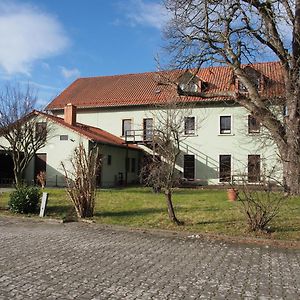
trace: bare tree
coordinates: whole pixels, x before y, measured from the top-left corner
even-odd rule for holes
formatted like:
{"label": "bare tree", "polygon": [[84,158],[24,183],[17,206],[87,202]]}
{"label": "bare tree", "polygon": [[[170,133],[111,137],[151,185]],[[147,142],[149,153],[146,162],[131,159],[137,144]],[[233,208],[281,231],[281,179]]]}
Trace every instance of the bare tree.
{"label": "bare tree", "polygon": [[74,205],[78,218],[85,218],[92,217],[94,213],[95,200],[96,194],[96,178],[97,172],[100,166],[100,161],[99,150],[97,147],[92,149],[89,153],[86,151],[82,143],[78,147],[74,149],[74,153],[70,160],[70,166],[62,162],[62,165],[65,175],[67,187],[67,192],[71,201]]}
{"label": "bare tree", "polygon": [[283,189],[280,183],[277,179],[276,171],[276,167],[271,168],[273,169],[267,171],[265,167],[261,176],[261,180],[258,187],[248,184],[243,177],[242,184],[238,188],[239,192],[237,196],[240,201],[240,205],[239,207],[245,218],[250,231],[267,231],[269,223],[280,213],[282,206],[286,204],[288,199],[287,194],[283,192]]}
{"label": "bare tree", "polygon": [[[172,61],[176,67],[200,67],[204,64],[224,64],[230,67],[234,75],[246,89],[248,93],[240,93],[236,91],[226,91],[215,94],[197,93],[201,97],[229,96],[247,109],[267,128],[276,144],[283,164],[283,179],[285,190],[292,194],[300,194],[300,76],[300,0],[275,1],[243,0],[212,1],[202,0],[165,0],[165,5],[172,17],[165,31],[168,42],[168,50],[173,54]],[[250,64],[260,59],[270,58],[270,56],[280,62],[282,67],[282,90],[283,102],[286,107],[287,115],[283,118],[272,111],[270,103],[259,90],[259,85],[252,75],[243,67],[242,62]]]}
{"label": "bare tree", "polygon": [[180,178],[180,173],[182,172],[182,168],[178,165],[181,153],[181,144],[186,137],[184,134],[184,125],[185,118],[189,116],[191,109],[185,105],[175,101],[170,101],[162,106],[158,106],[153,114],[154,118],[153,139],[152,144],[153,158],[145,165],[141,171],[141,177],[145,184],[151,186],[157,191],[163,190],[166,198],[169,219],[176,224],[180,225],[184,223],[177,219],[174,208],[172,198],[174,187],[178,186]]}
{"label": "bare tree", "polygon": [[23,173],[28,164],[38,150],[45,146],[50,128],[49,124],[40,121],[34,109],[37,101],[37,97],[35,93],[29,85],[23,90],[18,84],[14,86],[7,84],[0,95],[0,136],[4,137],[5,141],[5,145],[0,145],[0,149],[5,150],[12,158],[14,165],[14,172],[15,182],[17,187],[21,185]]}

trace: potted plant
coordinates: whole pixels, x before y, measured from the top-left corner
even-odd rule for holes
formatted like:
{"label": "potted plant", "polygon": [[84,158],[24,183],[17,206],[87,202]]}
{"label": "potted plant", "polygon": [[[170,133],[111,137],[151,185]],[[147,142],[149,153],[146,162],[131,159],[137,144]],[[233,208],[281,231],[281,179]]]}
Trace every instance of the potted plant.
{"label": "potted plant", "polygon": [[238,190],[236,188],[232,187],[230,188],[228,188],[227,191],[227,196],[229,201],[236,201],[238,196]]}

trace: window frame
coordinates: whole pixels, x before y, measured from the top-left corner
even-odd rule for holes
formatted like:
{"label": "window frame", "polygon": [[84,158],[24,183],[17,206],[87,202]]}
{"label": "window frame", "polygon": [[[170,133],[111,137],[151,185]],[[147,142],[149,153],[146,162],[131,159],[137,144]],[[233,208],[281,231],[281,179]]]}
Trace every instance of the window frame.
{"label": "window frame", "polygon": [[[152,118],[143,118],[143,140],[147,142],[148,140],[149,142],[153,140],[154,121],[154,119]],[[152,123],[151,124],[151,129],[147,128],[147,122],[150,121],[150,119]]]}
{"label": "window frame", "polygon": [[[232,122],[233,118],[232,115],[226,114],[228,115],[220,115],[219,118],[219,135],[232,135],[233,133],[233,120]],[[229,130],[225,129],[222,129],[222,121],[221,123],[222,118],[230,118],[230,128]]]}
{"label": "window frame", "polygon": [[[132,119],[126,118],[127,119],[122,119],[122,137],[125,137],[126,135],[126,131],[131,131],[132,129]],[[131,128],[127,129],[125,127],[125,122],[126,122],[128,121],[130,126],[129,127]]]}
{"label": "window frame", "polygon": [[[228,182],[227,183],[231,182],[232,174],[232,155],[230,154],[220,154],[219,157],[219,181],[220,183],[224,183]],[[221,166],[222,157],[229,157],[230,160],[230,164],[226,166],[229,166],[229,170],[230,172],[229,176],[220,176],[222,175],[221,172],[222,167]],[[223,172],[224,174],[224,171]]]}
{"label": "window frame", "polygon": [[[261,155],[257,154],[250,154],[248,155],[247,168],[247,177],[248,183],[257,183],[261,181]],[[258,174],[249,172],[249,168],[252,171],[256,169],[257,172],[258,170]],[[251,161],[250,157],[254,158],[258,158],[258,160],[255,160],[257,159]],[[250,173],[250,177],[249,175]]]}
{"label": "window frame", "polygon": [[35,125],[35,138],[37,139],[39,134],[43,133],[44,135],[41,139],[41,140],[46,141],[47,137],[47,122],[43,121],[41,122],[37,122]]}
{"label": "window frame", "polygon": [[[248,134],[256,134],[260,133],[260,129],[261,125],[259,121],[251,114],[249,114],[248,117]],[[252,123],[253,119],[255,123],[255,124]]]}
{"label": "window frame", "polygon": [[68,141],[69,139],[69,135],[65,134],[63,134],[58,137],[60,137],[60,141]]}
{"label": "window frame", "polygon": [[[196,163],[195,158],[196,158],[194,154],[185,154],[183,158],[183,177],[189,181],[194,181],[196,176],[195,177],[196,169]],[[193,175],[192,177],[185,176],[189,173]],[[192,170],[193,170],[193,174],[189,171]],[[192,167],[190,164],[192,161]],[[191,158],[190,160],[187,158]]]}
{"label": "window frame", "polygon": [[[184,117],[184,135],[189,136],[196,135],[196,117],[194,116],[187,116],[189,117]],[[193,119],[191,120],[193,120],[193,124],[192,124],[193,129],[188,129],[187,122],[189,120]]]}

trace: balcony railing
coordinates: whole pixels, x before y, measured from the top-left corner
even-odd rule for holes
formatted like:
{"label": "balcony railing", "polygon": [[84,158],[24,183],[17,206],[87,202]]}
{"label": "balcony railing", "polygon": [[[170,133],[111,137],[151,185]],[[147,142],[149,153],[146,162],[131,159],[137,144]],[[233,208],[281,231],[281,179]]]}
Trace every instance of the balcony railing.
{"label": "balcony railing", "polygon": [[151,143],[153,140],[153,135],[154,131],[152,130],[126,130],[125,135],[125,142],[128,144],[140,144]]}

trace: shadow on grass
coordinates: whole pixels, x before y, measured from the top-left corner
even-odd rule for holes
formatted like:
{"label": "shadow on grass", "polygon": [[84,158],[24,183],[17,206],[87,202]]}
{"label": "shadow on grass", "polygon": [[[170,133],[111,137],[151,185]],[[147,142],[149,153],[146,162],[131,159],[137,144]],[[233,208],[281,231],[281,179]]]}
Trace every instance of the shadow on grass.
{"label": "shadow on grass", "polygon": [[100,212],[95,212],[95,216],[102,217],[120,217],[139,216],[144,216],[150,214],[165,212],[165,210],[163,209],[145,208],[144,209],[125,211],[118,211]]}
{"label": "shadow on grass", "polygon": [[300,228],[298,227],[292,227],[292,225],[290,226],[271,226],[272,231],[275,232],[295,232],[300,231]]}
{"label": "shadow on grass", "polygon": [[53,215],[63,215],[69,213],[73,208],[73,207],[69,205],[61,206],[63,205],[58,205],[56,206],[47,206],[46,210],[47,216],[48,214]]}
{"label": "shadow on grass", "polygon": [[201,221],[196,223],[196,225],[202,225],[217,224],[230,224],[241,221],[239,220],[210,220],[206,221]]}

